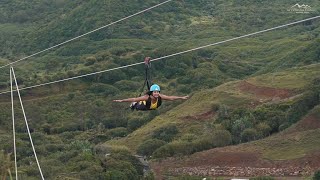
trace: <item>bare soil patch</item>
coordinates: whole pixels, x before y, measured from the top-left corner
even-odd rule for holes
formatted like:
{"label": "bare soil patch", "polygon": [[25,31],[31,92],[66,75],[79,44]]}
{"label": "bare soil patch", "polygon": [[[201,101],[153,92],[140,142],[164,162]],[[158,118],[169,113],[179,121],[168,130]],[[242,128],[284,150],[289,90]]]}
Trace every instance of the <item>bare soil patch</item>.
{"label": "bare soil patch", "polygon": [[265,159],[257,152],[226,151],[226,148],[218,148],[207,151],[194,154],[189,157],[179,158],[171,158],[151,163],[151,167],[154,171],[157,179],[164,179],[164,174],[177,175],[188,175],[218,177],[218,176],[237,177],[273,176],[276,177],[300,177],[310,175],[312,175],[315,171],[320,170],[320,152],[316,152],[308,155],[302,158],[292,160],[274,161]]}
{"label": "bare soil patch", "polygon": [[207,112],[202,113],[200,114],[194,115],[190,116],[192,115],[182,117],[179,119],[186,120],[207,120],[212,118],[216,113],[215,111],[209,111]]}
{"label": "bare soil patch", "polygon": [[294,95],[293,91],[287,89],[273,88],[269,87],[265,87],[257,86],[246,81],[243,81],[239,83],[238,87],[241,91],[253,94],[258,97],[277,98],[284,99],[292,96],[293,95]]}
{"label": "bare soil patch", "polygon": [[286,133],[288,134],[296,132],[300,132],[303,131],[316,129],[320,128],[320,118],[316,117],[316,116],[312,114],[307,116],[298,122],[297,123],[295,126],[287,130]]}

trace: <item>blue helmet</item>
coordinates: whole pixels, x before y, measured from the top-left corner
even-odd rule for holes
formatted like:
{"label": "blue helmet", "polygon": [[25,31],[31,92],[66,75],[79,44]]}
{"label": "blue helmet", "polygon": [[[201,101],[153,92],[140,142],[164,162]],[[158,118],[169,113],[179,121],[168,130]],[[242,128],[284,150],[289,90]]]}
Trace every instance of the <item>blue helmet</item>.
{"label": "blue helmet", "polygon": [[160,86],[156,84],[154,84],[150,87],[150,91],[160,91]]}

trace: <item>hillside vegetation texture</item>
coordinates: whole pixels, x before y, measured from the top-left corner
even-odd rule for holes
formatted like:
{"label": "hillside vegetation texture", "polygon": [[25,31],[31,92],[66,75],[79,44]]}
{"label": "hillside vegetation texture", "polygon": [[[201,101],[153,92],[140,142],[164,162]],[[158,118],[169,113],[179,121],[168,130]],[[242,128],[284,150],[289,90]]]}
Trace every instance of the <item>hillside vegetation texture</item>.
{"label": "hillside vegetation texture", "polygon": [[[318,178],[320,167],[319,163],[320,110],[320,18],[185,53],[152,62],[151,71],[152,82],[161,85],[161,93],[168,95],[191,96],[187,101],[165,101],[157,110],[142,112],[129,110],[129,103],[116,103],[111,100],[135,97],[144,92],[145,66],[142,64],[73,79],[79,76],[142,62],[145,57],[158,58],[230,39],[312,17],[319,16],[320,2],[315,0],[306,0],[303,7],[288,0],[279,1],[245,0],[173,0],[153,9],[96,31],[51,49],[44,50],[163,2],[154,0],[145,1],[139,0],[72,0],[39,1],[1,0],[0,8],[0,178],[5,179],[14,179],[16,174],[14,158],[9,63],[13,66],[19,87],[28,123],[39,161],[45,179],[197,179],[239,175],[260,178],[271,178],[281,176],[293,176],[309,178]],[[37,179],[41,178],[28,135],[17,92],[14,92],[14,103],[18,175],[19,179]],[[230,157],[242,152],[254,152],[260,159],[252,168],[294,167],[282,173],[262,172],[241,174],[225,169],[222,174],[200,173],[194,170],[200,167],[213,167],[220,152],[230,152]],[[225,167],[238,167],[235,161],[225,159]],[[296,169],[307,157],[309,164],[307,169]],[[66,81],[50,83],[70,78]]]}

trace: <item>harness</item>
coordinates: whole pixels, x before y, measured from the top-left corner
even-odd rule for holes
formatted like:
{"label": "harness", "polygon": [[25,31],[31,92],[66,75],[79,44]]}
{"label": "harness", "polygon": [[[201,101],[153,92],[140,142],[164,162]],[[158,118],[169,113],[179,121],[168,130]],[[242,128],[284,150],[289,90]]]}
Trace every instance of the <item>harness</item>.
{"label": "harness", "polygon": [[[151,59],[150,57],[146,57],[144,60],[145,66],[145,80],[141,90],[141,92],[139,96],[141,96],[142,92],[143,94],[147,94],[149,96],[147,100],[145,101],[141,101],[137,103],[133,106],[131,106],[131,109],[134,110],[134,109],[139,110],[145,111],[148,110],[154,110],[160,106],[161,106],[162,102],[162,100],[160,96],[157,98],[157,104],[156,108],[152,109],[150,109],[152,104],[152,100],[150,96],[153,94],[151,93],[153,92],[149,91],[151,84],[151,65],[150,61]],[[146,93],[144,92],[143,91],[145,87],[146,85],[147,91]]]}
{"label": "harness", "polygon": [[[151,85],[151,65],[150,61],[151,59],[150,57],[146,57],[144,60],[145,66],[145,80],[141,90],[141,93],[145,87],[147,84],[147,94],[150,96],[151,95],[149,90]],[[141,96],[142,92],[141,94],[140,92],[140,95],[138,96]]]}

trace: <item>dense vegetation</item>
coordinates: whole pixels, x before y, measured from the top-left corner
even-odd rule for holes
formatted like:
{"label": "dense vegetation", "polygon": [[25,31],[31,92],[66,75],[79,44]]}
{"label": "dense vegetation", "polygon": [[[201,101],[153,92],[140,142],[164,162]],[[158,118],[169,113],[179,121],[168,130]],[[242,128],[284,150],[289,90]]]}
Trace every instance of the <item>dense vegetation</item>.
{"label": "dense vegetation", "polygon": [[[224,103],[211,107],[219,113],[213,123],[203,134],[185,134],[174,124],[155,129],[150,138],[139,145],[137,152],[122,146],[106,146],[101,144],[107,141],[129,136],[141,127],[147,124],[160,114],[163,114],[182,102],[166,102],[159,110],[146,113],[130,112],[125,105],[112,103],[111,99],[138,95],[144,79],[143,65],[89,76],[84,78],[22,91],[26,111],[37,152],[46,178],[111,179],[131,179],[152,178],[152,174],[144,177],[142,164],[135,158],[135,153],[156,158],[189,154],[207,149],[259,139],[282,130],[294,123],[319,103],[319,79],[315,79],[308,87],[299,90],[304,94],[293,101],[261,106],[254,109],[230,107]],[[23,61],[14,66],[20,87],[26,87],[143,61],[144,56],[159,57],[261,30],[313,16],[318,13],[318,9],[308,14],[298,14],[286,11],[293,5],[291,1],[240,1],[236,0],[222,1],[199,0],[199,1],[174,1],[143,14],[96,32],[72,42]],[[161,85],[165,94],[193,94],[206,89],[210,89],[229,81],[315,63],[320,62],[319,39],[320,30],[319,21],[309,21],[295,26],[214,47],[207,48],[152,63],[152,79]],[[96,0],[85,1],[81,0],[31,1],[5,0],[0,3],[0,65],[4,65],[82,34],[159,3],[158,1],[125,0],[121,1],[109,0],[102,1]],[[14,173],[12,159],[11,106],[9,94],[1,94],[0,99],[0,137],[1,160],[0,173],[4,176]],[[30,179],[38,179],[39,175],[24,124],[19,102],[15,102],[19,176]],[[9,89],[9,74],[6,67],[0,70],[0,88],[3,92]],[[318,1],[308,1],[314,8],[320,5]]]}

